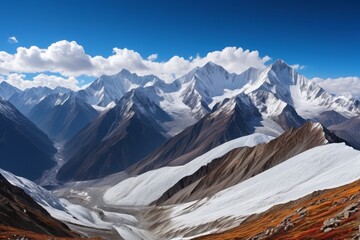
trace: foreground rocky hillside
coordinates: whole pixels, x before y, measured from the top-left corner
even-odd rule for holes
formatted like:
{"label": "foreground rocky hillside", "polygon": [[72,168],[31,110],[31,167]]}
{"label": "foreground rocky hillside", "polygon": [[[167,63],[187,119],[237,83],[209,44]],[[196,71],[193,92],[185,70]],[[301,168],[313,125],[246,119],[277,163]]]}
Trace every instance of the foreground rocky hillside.
{"label": "foreground rocky hillside", "polygon": [[320,239],[324,240],[331,239],[359,239],[360,235],[360,182],[359,180],[346,185],[332,189],[317,191],[297,200],[275,206],[268,210],[262,213],[249,216],[240,226],[220,234],[215,234],[202,237],[195,239],[204,240],[249,239],[253,240],[264,239]]}
{"label": "foreground rocky hillside", "polygon": [[[25,231],[32,232],[31,234],[41,234],[49,236],[66,237],[71,238],[80,236],[73,232],[63,223],[51,217],[49,213],[32,199],[29,195],[26,194],[24,190],[12,185],[0,174],[0,232],[10,232],[20,237]],[[6,235],[9,235],[6,233],[2,233]]]}

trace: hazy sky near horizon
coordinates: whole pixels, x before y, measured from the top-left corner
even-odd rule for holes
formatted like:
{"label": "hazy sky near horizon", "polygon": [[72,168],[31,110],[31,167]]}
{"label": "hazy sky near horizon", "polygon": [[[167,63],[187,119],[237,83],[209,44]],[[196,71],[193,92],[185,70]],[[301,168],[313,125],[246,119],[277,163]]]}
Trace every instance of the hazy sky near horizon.
{"label": "hazy sky near horizon", "polygon": [[56,0],[52,1],[38,0],[5,0],[0,2],[1,11],[0,18],[0,79],[12,79],[12,82],[34,79],[39,82],[66,81],[70,84],[82,85],[102,74],[114,74],[124,67],[140,74],[153,73],[167,79],[177,77],[195,66],[201,65],[210,60],[222,65],[230,72],[240,72],[251,66],[261,68],[280,58],[297,68],[300,72],[309,78],[340,78],[360,76],[360,3],[354,0],[311,0],[220,0],[175,1],[171,0],[148,1],[76,0]]}

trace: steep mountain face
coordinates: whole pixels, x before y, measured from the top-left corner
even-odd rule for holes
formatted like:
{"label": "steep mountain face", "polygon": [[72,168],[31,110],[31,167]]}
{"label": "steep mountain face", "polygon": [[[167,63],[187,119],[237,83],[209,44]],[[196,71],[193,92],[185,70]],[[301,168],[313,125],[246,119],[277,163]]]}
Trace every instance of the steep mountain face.
{"label": "steep mountain face", "polygon": [[55,164],[53,157],[56,151],[51,140],[42,132],[29,120],[22,115],[13,105],[4,100],[0,100],[0,167],[21,176],[31,179],[36,179],[40,177],[43,172],[51,167]]}
{"label": "steep mountain face", "polygon": [[[206,114],[211,106],[214,112],[223,107],[224,102],[233,101],[240,95],[247,95],[260,114],[254,117],[273,121],[284,130],[288,130],[293,127],[297,128],[303,125],[307,119],[320,120],[327,123],[333,116],[323,112],[335,111],[346,116],[356,115],[360,110],[360,104],[358,100],[332,96],[317,85],[299,74],[284,62],[280,60],[261,71],[252,68],[240,75],[230,74],[218,65],[209,63],[200,68],[196,68],[188,74],[177,80],[180,84],[180,96],[185,104],[190,107],[192,112],[198,112],[200,116]],[[158,150],[154,152],[128,172],[138,174],[161,166],[182,164],[218,145],[213,135],[209,136],[204,132],[218,128],[218,125],[226,126],[226,124],[207,125],[201,126],[205,120],[201,119],[192,130],[188,128],[170,140]],[[199,148],[191,137],[200,139]],[[333,121],[341,121],[340,117]],[[197,136],[197,134],[204,136],[204,138]],[[227,122],[223,119],[218,122]],[[221,110],[225,113],[229,110]],[[241,126],[241,120],[237,123]],[[208,140],[213,142],[207,144]],[[222,140],[226,141],[232,138]]]}
{"label": "steep mountain face", "polygon": [[183,103],[190,107],[193,112],[198,114],[201,117],[210,112],[211,107],[217,102],[223,99],[222,96],[226,95],[226,92],[232,90],[241,90],[249,81],[253,81],[258,76],[258,69],[251,68],[240,75],[228,72],[222,67],[211,62],[209,62],[201,67],[197,67],[177,80],[181,85],[181,90],[180,90]]}
{"label": "steep mountain face", "polygon": [[356,116],[349,119],[338,124],[332,125],[328,128],[332,131],[338,136],[346,140],[350,145],[356,149],[360,150],[360,117]]}
{"label": "steep mountain face", "polygon": [[13,94],[21,92],[21,90],[4,81],[2,82],[0,82],[0,97],[5,98],[3,99],[8,100]]}
{"label": "steep mountain face", "polygon": [[215,147],[225,142],[254,132],[256,126],[260,126],[261,115],[256,107],[252,103],[248,97],[240,94],[237,98],[225,103],[221,108],[206,116],[192,126],[187,128],[179,134],[169,140],[136,165],[128,170],[131,174],[138,174],[168,165],[171,166],[182,165],[188,162]]}
{"label": "steep mountain face", "polygon": [[182,179],[165,193],[162,196],[156,203],[159,204],[173,204],[183,202],[187,202],[211,196],[222,190],[235,185],[241,182],[269,169],[278,164],[311,148],[322,145],[328,142],[322,127],[318,124],[308,123],[298,129],[292,129],[266,144],[262,144],[251,148],[247,147],[239,148],[233,150],[221,157],[216,159],[193,174]]}
{"label": "steep mountain face", "polygon": [[274,121],[281,126],[284,130],[288,130],[292,128],[297,128],[303,125],[307,121],[300,116],[298,114],[292,105],[281,100],[276,97],[274,93],[263,90],[257,90],[248,94],[254,104],[259,110],[262,115],[264,119],[270,119]]}
{"label": "steep mountain face", "polygon": [[62,93],[70,92],[72,90],[66,88],[58,87],[54,89],[51,89],[47,87],[33,87],[20,92],[18,92],[14,94],[9,98],[9,102],[11,102],[20,112],[26,116],[28,116],[29,113],[32,109],[34,107],[42,100],[47,96],[51,94]]}
{"label": "steep mountain face", "polygon": [[96,110],[88,104],[81,100],[80,98],[76,97],[74,93],[59,93],[57,94],[52,94],[47,96],[36,105],[28,114],[30,120],[35,123],[38,127],[50,137],[59,142],[65,142],[74,136],[83,128],[98,116],[98,114]]}
{"label": "steep mountain face", "polygon": [[167,138],[166,131],[161,123],[165,121],[170,121],[171,117],[158,106],[156,102],[155,88],[151,87],[148,89],[138,88],[126,94],[121,100],[117,102],[116,106],[100,116],[66,144],[65,149],[67,162],[59,171],[57,178],[60,180],[83,180],[99,178],[110,174],[124,170],[144,157],[165,141]]}
{"label": "steep mountain face", "polygon": [[316,120],[326,127],[328,128],[329,127],[333,125],[336,125],[344,122],[348,119],[339,113],[333,110],[328,111],[322,112]]}
{"label": "steep mountain face", "polygon": [[259,91],[264,91],[272,93],[276,98],[294,107],[300,116],[306,119],[315,119],[321,113],[325,111],[334,110],[347,117],[354,116],[360,112],[360,101],[353,98],[347,99],[341,96],[333,96],[327,92],[318,85],[299,74],[282,60],[279,60],[265,69],[260,73],[258,79],[245,87],[245,93],[250,94]]}
{"label": "steep mountain face", "polygon": [[259,133],[255,133],[250,135],[244,136],[227,142],[215,148],[196,158],[185,165],[168,167],[164,167],[138,175],[138,176],[128,178],[120,182],[106,191],[104,195],[104,201],[108,204],[126,206],[146,206],[150,205],[162,196],[162,194],[173,186],[184,177],[189,176],[196,172],[199,169],[232,150],[241,147],[247,146],[252,147],[258,144],[269,142],[273,138],[264,134]]}
{"label": "steep mountain face", "polygon": [[48,212],[38,204],[28,195],[21,189],[12,185],[0,174],[0,225],[11,227],[16,229],[27,230],[33,232],[59,237],[75,237],[78,236],[74,233],[64,224],[50,216]]}
{"label": "steep mountain face", "polygon": [[153,75],[143,76],[139,76],[136,74],[130,73],[128,70],[124,69],[117,74],[110,76],[104,75],[97,79],[90,85],[86,89],[78,91],[77,93],[79,97],[85,99],[85,101],[92,105],[97,105],[105,107],[112,102],[119,100],[128,92],[135,88],[154,85],[158,82],[162,82],[163,81]]}

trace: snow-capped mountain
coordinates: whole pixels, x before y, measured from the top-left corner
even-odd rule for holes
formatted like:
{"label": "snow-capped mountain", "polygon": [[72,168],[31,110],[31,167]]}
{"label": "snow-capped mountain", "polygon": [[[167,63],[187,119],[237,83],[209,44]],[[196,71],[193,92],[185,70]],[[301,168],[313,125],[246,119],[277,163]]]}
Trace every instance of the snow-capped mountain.
{"label": "snow-capped mountain", "polygon": [[250,79],[255,77],[257,73],[257,69],[251,68],[243,74],[232,74],[228,72],[222,67],[219,65],[209,62],[201,67],[197,67],[191,71],[187,74],[179,78],[178,81],[185,86],[181,87],[187,92],[187,89],[192,89],[198,92],[203,99],[205,103],[209,104],[213,101],[213,97],[224,95],[225,90],[233,90],[240,89],[246,85],[250,81]]}
{"label": "snow-capped mountain", "polygon": [[58,93],[64,93],[69,92],[72,90],[66,88],[60,87],[54,88],[56,89],[51,89],[47,87],[32,87],[34,88],[25,89],[24,91],[18,92],[14,94],[9,98],[9,102],[10,102],[22,113],[27,117],[29,113],[32,109],[34,107],[43,99],[47,96],[51,94]]}
{"label": "snow-capped mountain", "polygon": [[[253,105],[248,96],[244,95],[239,96],[227,102],[221,107],[210,114],[204,117],[196,123],[170,139],[140,162],[127,171],[137,174],[164,166],[169,165],[182,165],[188,162],[215,147],[227,141],[243,136],[248,135],[255,132],[255,128],[262,126],[261,121],[261,115],[257,108]],[[276,135],[280,133],[273,133]]]}
{"label": "snow-capped mountain", "polygon": [[138,76],[137,74],[131,73],[127,70],[123,68],[118,74],[109,76],[104,75],[97,79],[92,83],[85,89],[81,90],[77,93],[79,97],[85,99],[85,101],[92,105],[96,105],[104,107],[111,103],[121,99],[124,94],[134,89],[139,87],[150,86],[154,85],[158,82],[162,82],[163,81],[153,75],[143,76]]}
{"label": "snow-capped mountain", "polygon": [[[283,61],[279,60],[269,66],[260,73],[258,79],[245,87],[245,93],[248,94],[253,95],[260,91],[273,93],[262,101],[268,101],[268,98],[275,98],[293,106],[300,116],[306,119],[315,119],[320,114],[325,111],[334,110],[347,117],[354,116],[360,112],[360,102],[355,99],[338,96],[334,96],[327,92],[318,85],[298,73]],[[277,112],[284,104],[278,104],[280,107],[272,110]],[[267,115],[271,115],[272,111],[267,111]]]}
{"label": "snow-capped mountain", "polygon": [[191,108],[194,113],[201,117],[210,112],[210,108],[216,103],[216,98],[220,98],[225,95],[226,95],[227,91],[234,90],[240,91],[248,82],[257,78],[258,70],[251,68],[240,75],[227,72],[224,68],[211,62],[209,62],[201,67],[197,67],[177,80],[181,85],[180,96],[185,104]]}
{"label": "snow-capped mountain", "polygon": [[74,93],[71,92],[67,93],[58,93],[49,95],[42,99],[28,114],[29,119],[33,122],[50,137],[59,142],[63,142],[68,140],[78,133],[83,128],[99,115],[97,111],[91,106],[79,98]]}
{"label": "snow-capped mountain", "polygon": [[[142,77],[124,70],[113,76],[102,76],[87,88],[75,93],[45,93],[40,99],[29,113],[48,134],[57,138],[66,132],[74,134],[61,151],[65,163],[56,174],[61,185],[54,193],[88,207],[94,207],[93,211],[73,205],[67,201],[54,198],[55,206],[47,205],[47,210],[59,219],[84,226],[84,221],[91,227],[102,226],[108,234],[116,232],[123,238],[167,239],[178,238],[189,238],[225,230],[239,224],[251,214],[261,212],[277,204],[296,199],[317,190],[340,185],[358,179],[358,170],[348,165],[356,166],[359,155],[357,151],[342,144],[329,144],[344,141],[340,137],[351,139],[348,134],[336,135],[348,123],[352,124],[351,132],[357,132],[356,116],[359,112],[359,102],[354,99],[331,95],[316,84],[302,76],[284,62],[280,60],[262,70],[251,68],[241,74],[230,73],[220,66],[212,63],[197,68],[171,83],[167,83],[151,75]],[[30,195],[39,192],[51,200],[53,196],[24,181],[28,187]],[[71,123],[77,123],[77,116],[89,121],[83,129],[73,130]],[[133,214],[122,220],[117,214]],[[320,122],[331,130],[317,123],[309,123],[310,120]],[[101,109],[98,115],[94,109]],[[354,141],[346,141],[354,146]]]}
{"label": "snow-capped mountain", "polygon": [[1,97],[6,100],[8,100],[13,94],[21,92],[21,90],[4,81],[0,82],[0,97]]}
{"label": "snow-capped mountain", "polygon": [[[262,71],[252,68],[239,75],[230,73],[220,66],[210,62],[201,67],[196,68],[187,74],[171,83],[167,83],[151,75],[142,77],[124,70],[113,76],[103,76],[98,79],[86,89],[77,93],[91,104],[107,105],[119,98],[115,108],[105,112],[78,135],[74,138],[76,142],[86,138],[85,144],[77,149],[73,149],[73,144],[69,144],[67,159],[76,159],[68,162],[60,171],[59,178],[63,180],[74,175],[75,168],[80,172],[77,179],[88,179],[87,174],[94,174],[91,179],[122,170],[134,164],[127,172],[136,174],[166,165],[181,165],[225,142],[255,132],[261,132],[276,137],[284,131],[302,126],[307,119],[317,120],[324,111],[336,111],[346,116],[355,115],[359,110],[359,102],[353,99],[347,99],[333,96],[314,83],[299,74],[284,62],[279,60]],[[125,163],[120,160],[125,153],[120,146],[127,146],[127,152],[135,146],[130,147],[127,139],[139,139],[139,133],[126,130],[126,135],[122,132],[134,123],[135,119],[142,127],[145,121],[152,131],[148,135],[161,140],[145,151],[131,156],[136,156]],[[95,169],[99,173],[84,170],[104,157],[108,162],[106,170]],[[170,137],[166,144],[158,145]],[[111,145],[116,150],[108,150]],[[89,160],[93,164],[83,164]],[[87,166],[83,170],[78,166]],[[134,89],[127,93],[128,89]]]}
{"label": "snow-capped mountain", "polygon": [[53,142],[30,121],[24,116],[9,102],[0,99],[0,167],[7,170],[30,179],[38,179],[44,171],[54,165],[55,163],[53,159],[56,150],[53,146]]}

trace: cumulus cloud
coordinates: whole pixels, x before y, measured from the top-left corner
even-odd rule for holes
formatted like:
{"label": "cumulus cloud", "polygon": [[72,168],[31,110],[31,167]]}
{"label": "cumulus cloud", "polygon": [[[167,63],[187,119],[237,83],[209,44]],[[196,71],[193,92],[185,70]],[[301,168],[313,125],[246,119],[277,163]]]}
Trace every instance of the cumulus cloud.
{"label": "cumulus cloud", "polygon": [[295,65],[290,65],[293,69],[298,70],[303,70],[306,66],[298,64],[293,64]]}
{"label": "cumulus cloud", "polygon": [[12,36],[8,38],[8,42],[11,43],[18,43],[18,41],[16,37],[14,36]]}
{"label": "cumulus cloud", "polygon": [[317,83],[323,88],[329,92],[335,94],[349,96],[349,95],[360,98],[360,78],[358,77],[341,77],[339,78],[334,78],[336,79],[329,78],[325,79],[319,78],[313,78],[312,80]]}
{"label": "cumulus cloud", "polygon": [[46,86],[52,89],[53,89],[59,86],[67,88],[74,90],[74,91],[79,90],[78,84],[78,80],[74,77],[70,77],[66,78],[60,76],[52,75],[48,75],[43,73],[36,75],[33,79],[29,80],[26,79],[26,74],[12,73],[6,76],[0,76],[0,82],[5,81],[16,87],[23,90],[28,88],[42,86]]}
{"label": "cumulus cloud", "polygon": [[69,41],[63,40],[54,43],[46,48],[41,48],[34,46],[29,48],[19,47],[14,55],[0,50],[0,74],[21,73],[33,73],[48,72],[59,73],[63,76],[70,77],[77,77],[82,75],[96,77],[105,74],[109,75],[118,73],[121,69],[125,68],[140,75],[153,74],[167,81],[171,81],[198,66],[202,66],[209,61],[211,61],[222,66],[230,72],[240,73],[251,67],[263,69],[266,63],[271,58],[267,56],[261,57],[258,51],[245,50],[239,47],[227,47],[220,51],[209,52],[206,56],[199,56],[189,59],[179,56],[174,56],[166,61],[157,61],[157,54],[153,54],[145,58],[135,51],[128,49],[113,48],[113,54],[109,56],[91,56],[85,52],[84,48],[75,41]]}

